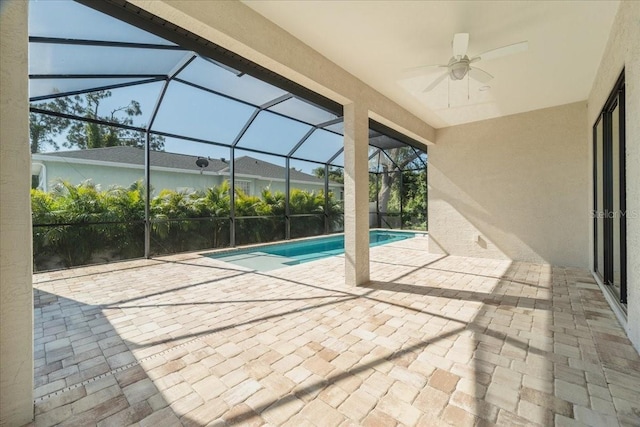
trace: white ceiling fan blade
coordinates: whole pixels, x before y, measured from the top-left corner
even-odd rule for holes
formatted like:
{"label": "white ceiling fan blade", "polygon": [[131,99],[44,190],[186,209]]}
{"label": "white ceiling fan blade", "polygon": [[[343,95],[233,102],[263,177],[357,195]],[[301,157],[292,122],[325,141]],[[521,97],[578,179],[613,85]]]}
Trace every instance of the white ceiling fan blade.
{"label": "white ceiling fan blade", "polygon": [[528,48],[528,41],[525,41],[517,43],[490,50],[474,57],[471,61],[474,62],[478,60],[489,60],[526,51]]}
{"label": "white ceiling fan blade", "polygon": [[469,71],[469,76],[475,80],[481,83],[488,83],[492,78],[493,80],[493,76],[487,72],[478,68],[472,67]]}
{"label": "white ceiling fan blade", "polygon": [[452,46],[453,48],[453,57],[464,57],[467,52],[469,40],[469,33],[458,33],[454,35]]}
{"label": "white ceiling fan blade", "polygon": [[425,93],[429,92],[435,88],[439,84],[448,76],[448,72],[446,73],[444,73],[433,81],[432,83],[423,90],[423,93]]}

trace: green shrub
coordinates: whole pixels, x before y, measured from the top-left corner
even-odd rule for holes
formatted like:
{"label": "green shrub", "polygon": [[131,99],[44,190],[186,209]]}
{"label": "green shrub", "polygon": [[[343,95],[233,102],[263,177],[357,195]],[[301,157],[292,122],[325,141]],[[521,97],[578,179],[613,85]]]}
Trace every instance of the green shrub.
{"label": "green shrub", "polygon": [[[126,188],[115,186],[103,191],[89,180],[77,185],[61,181],[49,192],[31,189],[31,200],[33,221],[34,267],[36,271],[51,268],[51,261],[57,259],[65,268],[95,262],[141,257],[144,253],[145,188],[141,180]],[[165,189],[150,200],[151,240],[152,254],[163,254],[229,246],[230,231],[230,184],[226,181],[219,186],[189,193]],[[263,190],[260,197],[247,195],[237,188],[235,199],[236,225],[236,243],[241,244],[266,242],[284,239],[285,195],[281,192],[272,192],[268,189]],[[290,195],[290,214],[317,214],[313,216],[296,218],[292,223],[292,236],[298,237],[324,233],[324,194],[294,189]],[[340,203],[330,194],[329,208],[327,213],[332,229],[339,228],[342,222]],[[239,217],[257,217],[244,219]]]}

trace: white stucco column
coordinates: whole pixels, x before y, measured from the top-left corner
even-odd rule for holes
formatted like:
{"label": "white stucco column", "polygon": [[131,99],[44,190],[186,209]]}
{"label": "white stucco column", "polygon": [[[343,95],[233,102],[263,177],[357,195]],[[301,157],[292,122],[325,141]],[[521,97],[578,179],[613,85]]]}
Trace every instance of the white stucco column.
{"label": "white stucco column", "polygon": [[20,0],[0,0],[0,362],[0,426],[20,426],[33,420],[33,315],[30,195],[30,160],[28,118],[28,71],[27,64],[28,34],[28,2]]}
{"label": "white stucco column", "polygon": [[368,110],[360,104],[350,104],[344,106],[344,184],[345,191],[344,208],[345,250],[345,281],[347,285],[353,286],[363,285],[369,281],[369,232],[368,197]]}

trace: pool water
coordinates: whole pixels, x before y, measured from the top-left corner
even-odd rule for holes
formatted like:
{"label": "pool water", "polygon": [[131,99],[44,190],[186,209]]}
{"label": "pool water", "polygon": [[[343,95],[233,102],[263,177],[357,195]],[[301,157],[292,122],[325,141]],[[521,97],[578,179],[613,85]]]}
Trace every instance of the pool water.
{"label": "pool water", "polygon": [[[213,258],[250,268],[259,271],[267,271],[316,260],[344,253],[344,235],[330,236],[299,241],[274,244],[246,249],[207,255]],[[372,230],[370,234],[370,247],[381,245],[414,237],[417,233],[402,231]]]}

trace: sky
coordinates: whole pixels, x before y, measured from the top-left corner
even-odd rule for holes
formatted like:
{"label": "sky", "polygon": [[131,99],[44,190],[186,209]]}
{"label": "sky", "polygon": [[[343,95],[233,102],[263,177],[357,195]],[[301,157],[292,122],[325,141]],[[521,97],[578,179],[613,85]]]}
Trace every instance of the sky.
{"label": "sky", "polygon": [[[153,130],[213,141],[230,145],[241,131],[256,109],[254,105],[260,105],[287,94],[286,92],[247,75],[239,75],[198,56],[175,77],[241,99],[247,103],[239,102],[201,90],[175,80],[169,84],[153,124]],[[29,73],[42,75],[61,74],[95,74],[164,75],[173,73],[192,56],[191,51],[68,45],[48,43],[30,43]],[[29,29],[30,36],[161,44],[173,45],[163,39],[69,0],[30,0]],[[292,98],[258,114],[237,145],[236,156],[247,155],[284,165],[284,159],[243,151],[243,147],[267,151],[285,155],[312,129],[311,125],[292,120],[274,113],[288,115],[315,125],[338,117],[298,99]],[[147,127],[165,82],[153,82],[111,90],[112,96],[101,101],[99,115],[103,117],[135,100],[140,103],[142,114],[133,118],[135,126]],[[118,78],[30,79],[30,97],[145,80],[141,78]],[[317,128],[295,154],[319,162],[326,162],[342,148],[343,136]],[[166,137],[165,151],[214,158],[230,158],[230,148]],[[291,166],[309,173],[320,164],[291,160]],[[55,137],[62,150],[69,150],[61,145],[66,134]],[[124,113],[115,113],[121,118],[127,117]],[[341,162],[344,156],[339,156],[335,162]]]}
{"label": "sky", "polygon": [[[184,50],[113,46],[91,46],[30,42],[29,73],[39,75],[89,75],[102,74],[101,78],[60,78],[30,79],[30,98],[123,83],[144,82],[151,75],[177,77],[169,83],[151,128],[156,131],[216,142],[228,146],[220,146],[167,137],[165,141],[165,151],[202,157],[230,159],[230,147],[259,106],[289,94],[281,89]],[[166,40],[70,0],[30,0],[29,36],[150,44],[177,47]],[[292,97],[259,112],[236,146],[236,157],[247,155],[284,166],[285,159],[242,150],[248,148],[286,155],[317,125],[336,119],[336,115],[297,98]],[[164,86],[165,81],[155,81],[110,90],[112,96],[101,101],[99,116],[108,117],[112,112],[128,105],[134,100],[140,103],[141,115],[133,117],[133,125],[146,129]],[[308,173],[339,153],[343,146],[342,121],[323,129],[315,129],[293,155],[318,163],[291,160],[290,166]],[[67,134],[55,137],[61,150],[74,149],[62,146]],[[341,167],[344,163],[344,154],[339,154],[332,163]],[[196,88],[186,83],[196,84],[219,94]],[[121,119],[127,117],[122,111],[114,114]],[[49,102],[45,99],[34,104]],[[226,95],[242,101],[231,100]]]}

